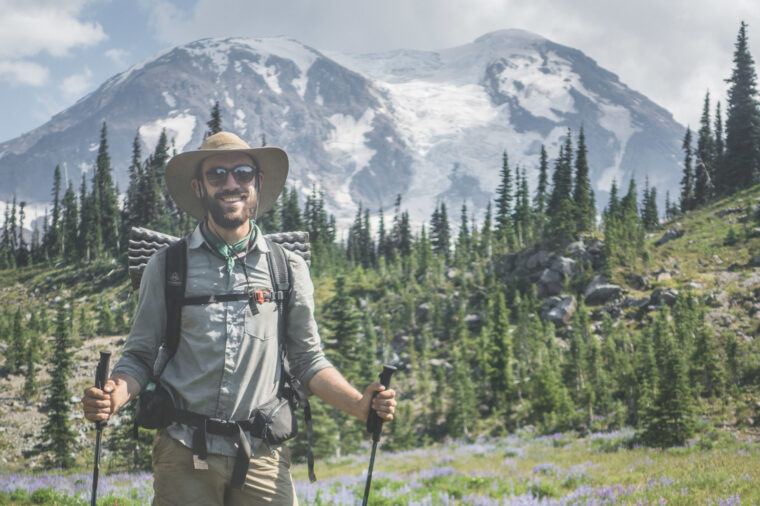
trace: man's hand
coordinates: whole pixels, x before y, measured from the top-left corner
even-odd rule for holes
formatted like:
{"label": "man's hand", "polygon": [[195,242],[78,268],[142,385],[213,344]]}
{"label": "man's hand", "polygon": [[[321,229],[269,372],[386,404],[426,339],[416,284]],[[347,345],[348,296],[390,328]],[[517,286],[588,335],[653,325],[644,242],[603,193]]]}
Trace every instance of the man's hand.
{"label": "man's hand", "polygon": [[367,387],[363,395],[347,382],[343,376],[332,366],[319,371],[310,381],[309,387],[312,392],[327,403],[366,422],[369,414],[370,403],[373,392],[380,392],[371,404],[383,421],[392,420],[396,404],[394,390],[385,388],[380,382],[374,382]]}
{"label": "man's hand", "polygon": [[114,374],[105,384],[102,390],[95,387],[90,387],[85,390],[82,400],[83,414],[86,419],[93,422],[102,422],[106,421],[135,395],[139,392],[139,385],[136,380],[126,375],[118,374]]}
{"label": "man's hand", "polygon": [[[379,417],[384,421],[391,421],[397,404],[395,400],[395,391],[392,389],[386,389],[381,383],[376,381],[370,384],[366,389],[360,401],[362,407],[361,411],[363,414],[362,421],[366,422],[369,415],[370,401],[372,409],[376,411]],[[372,397],[375,392],[378,392],[373,400]]]}

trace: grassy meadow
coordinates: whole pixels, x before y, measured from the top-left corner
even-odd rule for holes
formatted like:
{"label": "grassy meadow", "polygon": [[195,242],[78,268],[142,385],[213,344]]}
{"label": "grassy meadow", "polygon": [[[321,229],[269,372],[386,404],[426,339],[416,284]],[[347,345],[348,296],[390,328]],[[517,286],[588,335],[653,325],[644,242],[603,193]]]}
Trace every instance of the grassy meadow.
{"label": "grassy meadow", "polygon": [[[458,504],[497,505],[674,504],[678,505],[711,504],[717,505],[760,504],[760,444],[749,435],[713,431],[707,436],[681,447],[665,450],[637,447],[633,430],[625,429],[615,432],[591,434],[584,437],[561,433],[539,437],[525,429],[504,438],[454,442],[394,453],[379,451],[376,460],[370,505],[441,505]],[[362,499],[369,457],[368,447],[366,453],[317,462],[317,483],[309,484],[304,464],[294,464],[293,474],[300,505],[359,505]],[[89,505],[91,479],[89,474],[53,474],[0,474],[0,504],[18,505],[35,504]],[[148,505],[152,497],[151,474],[107,473],[101,474],[99,501],[101,505]]]}

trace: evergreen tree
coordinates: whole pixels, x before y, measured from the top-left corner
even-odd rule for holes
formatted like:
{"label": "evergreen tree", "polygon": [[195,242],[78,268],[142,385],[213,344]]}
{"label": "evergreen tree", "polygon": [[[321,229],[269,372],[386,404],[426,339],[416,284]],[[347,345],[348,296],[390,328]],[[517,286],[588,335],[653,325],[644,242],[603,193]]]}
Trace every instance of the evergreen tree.
{"label": "evergreen tree", "polygon": [[209,121],[206,123],[208,128],[204,137],[204,138],[213,135],[222,131],[222,119],[219,105],[219,101],[215,101],[211,111],[211,115]]}
{"label": "evergreen tree", "polygon": [[457,237],[455,254],[458,265],[463,266],[469,264],[470,252],[470,243],[471,239],[468,222],[467,208],[466,203],[463,203],[461,208],[459,232]]}
{"label": "evergreen tree", "polygon": [[300,231],[304,230],[304,225],[301,216],[301,212],[298,200],[298,194],[294,186],[292,187],[282,208],[282,229],[284,232],[291,231]]}
{"label": "evergreen tree", "polygon": [[99,221],[95,226],[99,227],[104,251],[114,255],[118,252],[119,234],[119,217],[118,198],[113,179],[110,156],[108,152],[107,133],[106,123],[104,122],[101,130],[100,141],[93,180],[93,188],[97,187],[97,199],[93,204],[99,209]]}
{"label": "evergreen tree", "polygon": [[576,151],[574,187],[573,198],[576,216],[576,233],[590,232],[593,228],[595,220],[596,214],[594,199],[594,194],[589,177],[589,169],[587,159],[587,152],[585,141],[584,129],[581,127],[578,140],[578,146]]}
{"label": "evergreen tree", "polygon": [[682,213],[694,209],[694,174],[692,164],[692,147],[691,132],[688,126],[681,146],[685,153],[683,176],[681,180],[681,196],[680,205]]}
{"label": "evergreen tree", "polygon": [[539,174],[535,198],[534,199],[534,207],[536,215],[540,219],[544,217],[547,210],[548,196],[548,164],[547,153],[543,144],[542,144],[540,153]]}
{"label": "evergreen tree", "polygon": [[45,236],[44,242],[49,258],[56,259],[61,255],[62,245],[61,222],[62,207],[61,200],[61,175],[60,166],[56,165],[54,172],[54,179],[52,192],[53,202],[53,206],[50,226]]}
{"label": "evergreen tree", "polygon": [[[356,384],[360,379],[363,372],[359,369],[360,361],[359,354],[360,346],[359,342],[362,323],[360,314],[355,307],[355,300],[349,292],[344,275],[336,278],[335,295],[330,299],[325,316],[325,326],[328,331],[325,341],[325,352],[333,365],[340,370],[349,383]],[[363,429],[354,418],[336,409],[332,412],[334,420],[338,428],[337,432],[342,450],[349,452],[356,449],[363,435]]]}
{"label": "evergreen tree", "polygon": [[688,380],[688,375],[684,358],[674,339],[669,325],[667,321],[667,311],[663,311],[655,318],[660,320],[659,324],[664,330],[660,336],[658,355],[661,363],[662,374],[659,379],[657,395],[651,410],[646,413],[643,422],[642,439],[648,444],[661,447],[666,447],[683,445],[694,433],[694,423],[692,419],[694,412]]}
{"label": "evergreen tree", "polygon": [[21,201],[19,207],[19,219],[16,258],[16,262],[19,267],[27,266],[30,261],[30,250],[23,233],[25,220],[25,215],[26,201]]}
{"label": "evergreen tree", "polygon": [[[714,124],[714,138],[712,162],[713,170],[711,175],[715,186],[720,184],[720,176],[723,172],[724,147],[725,143],[724,139],[723,124],[721,112],[721,105],[719,101],[716,104]],[[721,191],[721,188],[714,188],[718,191]]]}
{"label": "evergreen tree", "polygon": [[512,228],[512,204],[513,198],[512,177],[509,165],[507,152],[504,151],[502,157],[502,166],[500,176],[500,183],[496,191],[496,207],[495,224],[496,236],[499,241],[504,244],[510,249],[514,247],[514,232]]}
{"label": "evergreen tree", "polygon": [[392,225],[389,239],[394,251],[404,258],[408,257],[412,250],[412,233],[411,226],[409,222],[409,213],[405,211],[401,211],[401,194],[399,193],[396,197],[395,212],[393,216],[393,225]]}
{"label": "evergreen tree", "polygon": [[471,379],[471,373],[469,365],[464,356],[464,344],[458,339],[453,345],[451,354],[452,370],[452,375],[450,383],[451,393],[451,401],[447,417],[447,424],[448,434],[454,438],[469,437],[470,431],[477,417],[477,411],[475,389]]}
{"label": "evergreen tree", "polygon": [[713,188],[714,164],[713,166],[714,148],[715,142],[712,135],[710,117],[710,111],[709,90],[705,96],[702,114],[700,121],[700,129],[698,133],[696,156],[694,191],[695,206],[699,207],[705,204],[712,198]]}
{"label": "evergreen tree", "polygon": [[760,110],[758,106],[756,82],[757,78],[746,32],[747,24],[742,20],[737,38],[733,59],[734,66],[731,77],[725,81],[729,82],[727,113],[725,128],[726,132],[724,164],[719,186],[724,194],[749,187],[757,182],[760,158]]}
{"label": "evergreen tree", "polygon": [[104,298],[100,301],[98,313],[98,325],[97,330],[99,335],[113,335],[117,329],[116,321],[108,300]]}
{"label": "evergreen tree", "polygon": [[437,204],[431,219],[431,239],[434,252],[448,261],[450,249],[450,228],[447,213],[446,204],[442,202]]}
{"label": "evergreen tree", "polygon": [[13,318],[12,331],[9,345],[6,352],[6,366],[11,374],[15,374],[19,372],[21,367],[25,362],[26,336],[27,332],[23,322],[23,317],[20,306],[18,307]]}
{"label": "evergreen tree", "polygon": [[648,175],[645,180],[645,187],[643,196],[642,211],[642,224],[647,231],[652,231],[659,225],[659,216],[656,199],[657,201],[656,187],[649,187]]}
{"label": "evergreen tree", "polygon": [[72,407],[70,403],[71,393],[68,387],[68,382],[72,374],[72,355],[69,349],[71,345],[69,312],[61,303],[57,310],[55,344],[52,362],[51,380],[47,402],[48,418],[43,428],[43,441],[39,449],[52,452],[49,462],[53,467],[70,468],[74,463],[72,452],[75,441],[75,434],[72,427],[69,415]]}
{"label": "evergreen tree", "polygon": [[549,221],[545,230],[545,238],[553,247],[562,247],[576,238],[576,213],[572,198],[572,148],[571,133],[569,129],[565,143],[560,147],[558,159],[555,164],[555,170],[553,176],[553,185],[547,209]]}
{"label": "evergreen tree", "polygon": [[492,223],[492,205],[490,199],[486,209],[486,213],[480,235],[481,239],[480,248],[481,255],[486,258],[490,258],[491,254]]}
{"label": "evergreen tree", "polygon": [[489,315],[491,315],[493,325],[489,342],[489,353],[490,357],[489,368],[489,380],[495,408],[500,411],[508,410],[513,399],[514,387],[513,358],[513,345],[509,322],[509,314],[503,293],[498,291],[495,297],[489,300]]}
{"label": "evergreen tree", "polygon": [[72,183],[69,181],[67,189],[63,199],[62,206],[63,210],[62,215],[62,228],[61,226],[63,260],[67,263],[71,263],[77,258],[78,250],[78,218],[79,212],[77,202]]}
{"label": "evergreen tree", "polygon": [[129,176],[129,183],[126,196],[123,207],[121,218],[120,249],[126,251],[129,239],[129,233],[132,227],[141,226],[145,224],[141,221],[144,217],[143,206],[143,195],[141,195],[141,182],[143,178],[143,172],[140,134],[138,129],[134,138],[132,146],[132,156],[128,170]]}

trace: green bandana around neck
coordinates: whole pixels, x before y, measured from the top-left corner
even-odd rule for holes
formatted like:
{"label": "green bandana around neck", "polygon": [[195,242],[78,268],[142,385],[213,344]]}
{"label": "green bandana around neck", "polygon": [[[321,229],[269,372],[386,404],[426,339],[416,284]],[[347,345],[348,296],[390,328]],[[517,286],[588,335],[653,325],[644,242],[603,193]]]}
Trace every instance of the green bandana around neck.
{"label": "green bandana around neck", "polygon": [[208,223],[205,219],[201,224],[201,231],[206,241],[225,259],[228,273],[233,271],[235,259],[235,255],[247,250],[249,242],[255,242],[256,236],[256,228],[254,219],[250,219],[250,231],[248,235],[236,243],[231,245],[227,243],[208,228]]}

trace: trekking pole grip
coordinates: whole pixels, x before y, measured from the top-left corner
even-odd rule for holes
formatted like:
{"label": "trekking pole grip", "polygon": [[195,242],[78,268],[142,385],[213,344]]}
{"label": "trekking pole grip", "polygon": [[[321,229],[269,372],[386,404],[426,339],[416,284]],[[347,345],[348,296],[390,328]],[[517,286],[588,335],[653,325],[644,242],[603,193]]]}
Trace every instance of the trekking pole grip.
{"label": "trekking pole grip", "polygon": [[[373,441],[378,441],[381,433],[383,421],[372,407],[371,400],[370,403],[370,410],[367,422],[367,428],[368,432],[372,433],[372,437]],[[398,369],[390,364],[385,364],[382,371],[379,376],[380,382],[387,390],[389,386],[392,374]],[[378,394],[378,392],[374,392],[372,399]]]}
{"label": "trekking pole grip", "polygon": [[[110,351],[100,351],[100,358],[96,369],[95,382],[95,387],[102,390],[107,380],[111,353]],[[105,426],[105,422],[96,422],[96,426],[99,428]]]}

